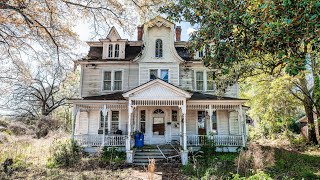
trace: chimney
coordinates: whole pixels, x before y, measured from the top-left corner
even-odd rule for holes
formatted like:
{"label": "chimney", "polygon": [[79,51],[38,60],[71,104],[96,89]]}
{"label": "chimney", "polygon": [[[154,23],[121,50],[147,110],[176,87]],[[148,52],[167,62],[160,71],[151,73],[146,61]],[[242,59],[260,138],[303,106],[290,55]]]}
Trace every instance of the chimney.
{"label": "chimney", "polygon": [[139,26],[137,28],[137,39],[138,41],[142,41],[143,33],[143,27]]}
{"label": "chimney", "polygon": [[176,26],[176,41],[181,41],[181,26]]}

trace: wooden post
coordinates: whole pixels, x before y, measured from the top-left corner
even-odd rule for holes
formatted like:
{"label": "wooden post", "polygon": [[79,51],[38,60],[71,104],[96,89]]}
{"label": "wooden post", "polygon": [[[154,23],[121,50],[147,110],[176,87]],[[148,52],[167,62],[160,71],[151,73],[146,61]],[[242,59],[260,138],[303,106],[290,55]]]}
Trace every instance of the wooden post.
{"label": "wooden post", "polygon": [[75,126],[77,113],[79,109],[78,109],[77,105],[74,104],[73,106],[72,117],[72,138],[71,136],[72,142],[74,140],[75,132]]}
{"label": "wooden post", "polygon": [[[239,105],[239,110],[240,116],[241,124],[244,125],[243,117],[242,104]],[[245,135],[243,134],[245,133],[242,129],[242,146],[245,147],[246,145]]]}
{"label": "wooden post", "polygon": [[182,134],[182,111],[180,108],[179,117],[179,129],[180,141],[180,145],[181,147],[183,142],[181,141],[183,141]]}
{"label": "wooden post", "polygon": [[107,121],[108,125],[107,123],[108,127],[108,134],[109,134],[113,133],[111,131],[111,127],[112,115],[112,111],[109,109],[107,109],[107,118],[108,116]]}
{"label": "wooden post", "polygon": [[186,120],[187,122],[186,115],[186,100],[184,100],[183,107],[182,106],[182,111],[184,116],[183,127],[183,147],[186,152],[187,149],[187,141],[186,126]]}
{"label": "wooden post", "polygon": [[133,110],[132,106],[131,105],[131,100],[129,100],[128,111],[128,141],[127,146],[129,147],[126,147],[126,148],[128,152],[131,148],[131,118]]}
{"label": "wooden post", "polygon": [[102,146],[106,145],[105,144],[105,129],[106,125],[105,127],[106,123],[106,114],[107,116],[106,112],[107,114],[106,104],[104,104],[102,113],[103,115],[103,133],[102,142]]}

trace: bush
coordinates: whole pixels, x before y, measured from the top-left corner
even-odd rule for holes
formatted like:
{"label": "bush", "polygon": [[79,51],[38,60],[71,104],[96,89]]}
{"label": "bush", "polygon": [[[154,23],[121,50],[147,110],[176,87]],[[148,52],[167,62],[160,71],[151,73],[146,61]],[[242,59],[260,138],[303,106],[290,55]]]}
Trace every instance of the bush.
{"label": "bush", "polygon": [[29,129],[27,129],[25,124],[21,123],[15,121],[15,122],[10,124],[8,128],[14,135],[23,135],[27,134],[28,130]]}
{"label": "bush", "polygon": [[102,159],[103,161],[107,161],[111,163],[124,163],[126,159],[126,153],[121,151],[119,151],[115,148],[111,148],[105,147],[103,148]]}
{"label": "bush", "polygon": [[77,164],[80,160],[83,154],[82,148],[81,147],[77,145],[75,141],[67,140],[69,141],[61,142],[57,142],[55,146],[53,146],[52,151],[52,157],[50,158],[49,159],[47,163],[47,167],[51,168],[56,167],[71,167]]}

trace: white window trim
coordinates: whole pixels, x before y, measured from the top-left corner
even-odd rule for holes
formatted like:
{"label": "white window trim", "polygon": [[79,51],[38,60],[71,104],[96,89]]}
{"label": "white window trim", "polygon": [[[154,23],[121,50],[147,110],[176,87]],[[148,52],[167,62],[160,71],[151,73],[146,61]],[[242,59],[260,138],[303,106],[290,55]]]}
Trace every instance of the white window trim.
{"label": "white window trim", "polygon": [[[154,54],[155,52],[154,57],[157,59],[163,59],[164,57],[164,50],[163,52],[164,46],[163,39],[161,38],[156,38],[155,43],[154,50]],[[161,50],[162,52],[161,57],[157,57],[156,54],[156,44],[157,40],[161,40],[161,47],[162,45]]]}
{"label": "white window trim", "polygon": [[[123,91],[124,79],[124,70],[122,69],[116,69],[112,70],[103,70],[102,73],[102,77],[101,92],[114,92]],[[114,90],[115,78],[115,73],[116,71],[120,71],[123,73],[121,74],[122,76],[121,90]],[[105,90],[104,87],[104,72],[111,72],[111,90]]]}
{"label": "white window trim", "polygon": [[117,123],[118,121],[118,130],[120,130],[120,126],[121,122],[120,123],[121,119],[121,111],[119,110],[111,110],[110,113],[110,130],[109,130],[111,134],[112,126],[112,122],[116,122],[117,121],[112,121],[112,112],[118,111],[119,115],[118,119]]}
{"label": "white window trim", "polygon": [[[215,85],[214,83],[214,87],[213,90],[208,90],[207,85],[208,78],[207,77],[207,72],[211,72],[212,71],[204,70],[194,70],[194,91],[199,92],[212,92],[216,91]],[[198,90],[197,87],[197,81],[196,76],[197,72],[202,72],[203,74],[203,90]]]}
{"label": "white window trim", "polygon": [[151,68],[147,70],[149,71],[148,72],[149,82],[151,80],[150,77],[150,71],[153,70],[157,70],[157,76],[160,80],[161,78],[160,79],[161,74],[161,70],[168,70],[168,84],[170,81],[170,69],[169,68],[165,69],[167,68]]}
{"label": "white window trim", "polygon": [[[104,56],[108,59],[120,59],[121,53],[121,43],[116,42],[114,43],[107,43],[106,46],[107,50],[106,51],[106,56]],[[116,57],[115,56],[115,50],[116,48],[115,47],[117,43],[119,46],[119,51],[118,55],[120,56]],[[112,45],[112,57],[109,57],[109,45]]]}

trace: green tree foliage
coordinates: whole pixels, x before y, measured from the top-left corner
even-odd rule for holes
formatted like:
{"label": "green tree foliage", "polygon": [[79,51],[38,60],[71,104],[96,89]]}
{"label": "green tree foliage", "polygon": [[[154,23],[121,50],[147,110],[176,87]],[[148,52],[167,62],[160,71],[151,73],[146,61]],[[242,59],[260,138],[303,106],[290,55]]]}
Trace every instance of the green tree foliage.
{"label": "green tree foliage", "polygon": [[284,75],[279,77],[275,77],[267,74],[261,74],[261,75],[253,77],[248,78],[242,82],[242,96],[249,99],[248,105],[250,106],[249,114],[257,123],[262,136],[269,137],[274,137],[275,134],[280,134],[288,132],[292,126],[299,115],[303,114],[302,106],[302,102],[297,99],[292,93],[291,90],[294,89],[294,85],[292,82],[295,78],[288,75]]}
{"label": "green tree foliage", "polygon": [[[209,0],[198,0],[194,1],[184,0],[179,0],[169,3],[160,9],[163,13],[168,14],[171,19],[175,21],[180,21],[185,20],[198,28],[191,36],[191,43],[190,47],[191,51],[205,49],[204,64],[216,70],[216,75],[217,79],[229,78],[228,82],[236,80],[240,77],[254,76],[263,73],[275,74],[274,70],[281,73],[283,68],[287,74],[295,76],[308,69],[309,64],[312,71],[314,88],[310,92],[305,93],[304,102],[305,110],[311,125],[310,134],[311,140],[315,142],[314,120],[310,113],[314,107],[319,115],[320,111],[320,106],[317,94],[320,89],[318,81],[319,77],[319,64],[318,59],[320,36],[320,2],[316,0],[276,0],[272,1],[252,0],[245,1],[239,0],[232,1],[226,0],[217,1]],[[310,54],[311,58],[307,58]]]}

